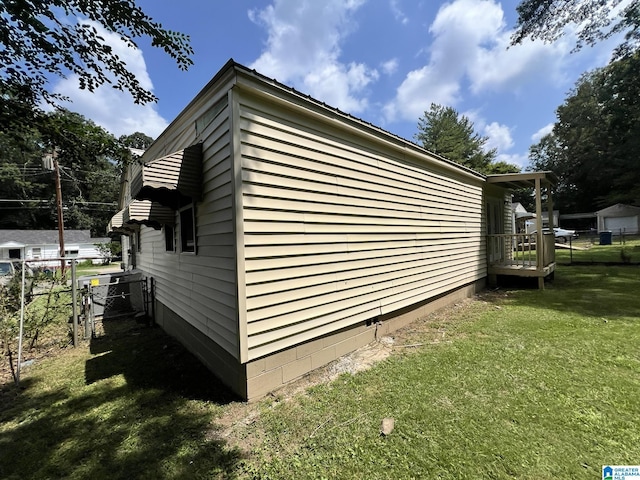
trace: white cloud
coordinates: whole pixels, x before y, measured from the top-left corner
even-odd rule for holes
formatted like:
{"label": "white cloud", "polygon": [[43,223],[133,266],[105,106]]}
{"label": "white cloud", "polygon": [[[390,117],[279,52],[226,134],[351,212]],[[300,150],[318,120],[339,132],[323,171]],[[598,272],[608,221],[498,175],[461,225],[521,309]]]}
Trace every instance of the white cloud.
{"label": "white cloud", "polygon": [[390,6],[391,10],[394,15],[395,19],[402,24],[405,25],[409,22],[409,19],[405,13],[403,12],[398,3],[398,0],[390,0]]}
{"label": "white cloud", "polygon": [[510,149],[515,145],[512,137],[510,128],[508,126],[499,124],[496,122],[492,122],[484,127],[484,134],[488,139],[484,147],[488,150],[495,148],[500,152],[506,151]]}
{"label": "white cloud", "polygon": [[[55,92],[68,97],[72,102],[61,102],[60,105],[68,109],[81,114],[107,130],[116,136],[133,133],[139,131],[156,138],[169,123],[158,113],[154,104],[136,105],[128,92],[119,91],[106,84],[96,89],[93,93],[79,89],[78,75],[70,75],[65,79],[60,80],[54,87]],[[136,77],[144,89],[153,90],[153,85],[147,71],[145,61],[141,50],[129,47],[121,40],[120,36],[104,30],[99,24],[87,21],[91,24],[113,49],[114,53],[126,63],[127,67]]]}
{"label": "white cloud", "polygon": [[552,133],[553,128],[554,124],[553,123],[549,123],[540,129],[531,136],[531,139],[533,143],[537,143],[545,136],[551,133]]}
{"label": "white cloud", "polygon": [[362,63],[353,63],[345,64],[340,61],[341,44],[355,26],[353,16],[365,0],[329,0],[321,2],[309,0],[275,0],[273,4],[261,10],[250,10],[249,15],[251,20],[267,29],[268,37],[265,50],[251,66],[262,73],[284,83],[291,84],[297,88],[331,105],[351,113],[361,112],[368,106],[366,86],[378,79],[379,75],[377,71]]}
{"label": "white cloud", "polygon": [[515,89],[524,83],[538,81],[557,83],[563,79],[563,60],[570,51],[569,40],[557,42],[551,45],[538,42],[527,42],[523,45],[508,48],[511,32],[507,29],[501,5],[494,0],[456,0],[442,5],[429,29],[434,38],[428,50],[429,59],[427,64],[408,73],[405,79],[398,88],[395,97],[385,108],[387,120],[392,121],[398,119],[413,120],[433,102],[454,107],[461,99],[467,83],[472,93],[477,94],[489,90]]}
{"label": "white cloud", "polygon": [[389,122],[399,117],[408,120],[415,120],[423,115],[424,111],[428,110],[431,103],[446,105],[453,105],[457,103],[459,97],[460,85],[455,82],[448,81],[444,73],[433,67],[428,66],[409,72],[401,85],[397,90],[396,99],[384,107],[385,116]]}
{"label": "white cloud", "polygon": [[528,156],[525,154],[498,154],[495,160],[499,162],[503,161],[510,164],[515,164],[524,169],[528,166],[529,160]]}
{"label": "white cloud", "polygon": [[387,75],[391,75],[395,73],[397,71],[398,67],[398,61],[395,57],[394,59],[389,60],[381,64],[381,69],[383,73]]}
{"label": "white cloud", "polygon": [[565,60],[571,50],[570,42],[564,38],[551,45],[538,42],[526,41],[520,45],[510,47],[510,31],[501,31],[495,38],[494,43],[489,47],[478,47],[474,60],[470,63],[467,71],[471,84],[471,92],[476,93],[488,90],[514,89],[521,85],[529,83],[535,80],[558,85],[565,81]]}

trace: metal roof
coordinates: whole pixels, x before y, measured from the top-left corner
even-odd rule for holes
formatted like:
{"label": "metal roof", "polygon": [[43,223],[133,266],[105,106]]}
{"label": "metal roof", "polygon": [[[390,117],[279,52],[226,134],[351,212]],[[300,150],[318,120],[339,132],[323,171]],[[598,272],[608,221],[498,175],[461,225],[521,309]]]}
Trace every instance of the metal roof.
{"label": "metal roof", "polygon": [[[26,230],[0,229],[0,244],[12,242],[20,243],[26,245],[47,245],[58,244],[59,236],[58,230]],[[64,237],[65,243],[102,243],[109,242],[110,238],[98,237],[91,237],[89,230],[64,230]]]}

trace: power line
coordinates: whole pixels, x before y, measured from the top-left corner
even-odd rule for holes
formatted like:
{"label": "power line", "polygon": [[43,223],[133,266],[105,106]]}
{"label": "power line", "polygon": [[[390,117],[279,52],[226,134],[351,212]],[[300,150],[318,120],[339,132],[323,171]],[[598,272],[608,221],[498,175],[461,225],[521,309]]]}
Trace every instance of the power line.
{"label": "power line", "polygon": [[[36,199],[0,199],[0,202],[18,202],[41,203],[53,203],[53,199],[48,200]],[[117,206],[117,202],[96,202],[82,201],[80,202],[73,202],[67,205],[100,205]]]}

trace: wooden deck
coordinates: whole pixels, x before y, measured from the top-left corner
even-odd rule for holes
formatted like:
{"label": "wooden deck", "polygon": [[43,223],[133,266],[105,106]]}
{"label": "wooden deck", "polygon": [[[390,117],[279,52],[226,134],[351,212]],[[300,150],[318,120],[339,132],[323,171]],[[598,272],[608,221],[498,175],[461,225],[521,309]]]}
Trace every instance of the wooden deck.
{"label": "wooden deck", "polygon": [[539,287],[544,289],[544,279],[555,271],[555,239],[553,234],[542,235],[542,248],[537,248],[538,239],[536,234],[500,234],[496,235],[489,235],[487,241],[489,252],[493,252],[493,256],[490,255],[488,267],[489,283],[496,284],[498,275],[525,277],[537,277]]}
{"label": "wooden deck", "polygon": [[[553,218],[553,196],[552,191],[558,182],[557,176],[551,172],[524,172],[526,173],[489,175],[486,182],[512,190],[524,188],[532,188],[535,193],[535,234],[515,234],[515,225],[502,231],[512,231],[508,234],[498,234],[488,228],[487,244],[489,283],[495,282],[498,275],[512,275],[524,277],[538,277],[538,287],[544,289],[544,278],[553,273],[555,269],[555,237],[553,233],[544,234],[543,227],[547,227],[550,233],[554,227]],[[548,215],[548,225],[544,225],[542,217],[543,207],[543,195]]]}
{"label": "wooden deck", "polygon": [[507,262],[496,265],[489,265],[489,273],[496,275],[509,275],[530,277],[541,276],[546,277],[555,270],[555,263],[545,266],[540,270],[535,263],[529,263],[523,264],[522,262],[516,263],[505,263]]}

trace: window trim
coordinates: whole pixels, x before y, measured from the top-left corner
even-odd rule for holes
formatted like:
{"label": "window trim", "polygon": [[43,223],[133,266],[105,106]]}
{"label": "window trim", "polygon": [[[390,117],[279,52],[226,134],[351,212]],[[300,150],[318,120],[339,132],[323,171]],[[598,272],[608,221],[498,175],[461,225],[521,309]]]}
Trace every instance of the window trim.
{"label": "window trim", "polygon": [[[165,248],[165,253],[176,253],[176,229],[174,225],[164,224],[163,229]],[[169,239],[170,243],[171,248],[169,248]],[[170,237],[168,236],[170,231]]]}
{"label": "window trim", "polygon": [[[191,203],[179,209],[178,214],[180,229],[180,253],[191,254],[197,254],[197,242],[196,225],[195,204]],[[183,219],[187,217],[189,211],[190,213],[191,232],[192,244],[193,242],[192,248],[188,249],[186,248],[185,241],[186,234],[185,223]]]}

